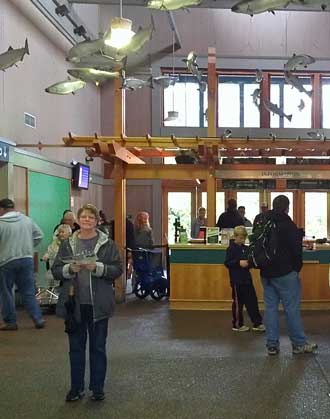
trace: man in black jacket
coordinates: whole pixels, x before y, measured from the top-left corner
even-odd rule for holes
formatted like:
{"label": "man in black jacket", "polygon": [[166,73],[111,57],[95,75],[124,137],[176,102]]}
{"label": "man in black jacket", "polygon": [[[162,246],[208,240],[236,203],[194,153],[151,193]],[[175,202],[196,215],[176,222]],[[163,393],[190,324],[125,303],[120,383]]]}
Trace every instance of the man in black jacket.
{"label": "man in black jacket", "polygon": [[284,195],[279,195],[273,201],[273,210],[268,212],[267,217],[271,217],[275,221],[278,238],[278,244],[277,255],[274,261],[265,269],[261,270],[261,277],[264,290],[265,319],[268,354],[275,355],[279,353],[279,319],[278,308],[280,301],[283,306],[292,347],[293,354],[313,353],[317,346],[306,341],[303,325],[300,313],[301,291],[300,279],[298,274],[302,268],[302,233],[288,215],[289,209],[289,199]]}
{"label": "man in black jacket", "polygon": [[240,225],[244,225],[244,221],[237,211],[237,203],[235,199],[229,199],[228,202],[228,207],[226,211],[222,213],[219,217],[216,225],[220,230],[224,228],[235,228],[235,227]]}

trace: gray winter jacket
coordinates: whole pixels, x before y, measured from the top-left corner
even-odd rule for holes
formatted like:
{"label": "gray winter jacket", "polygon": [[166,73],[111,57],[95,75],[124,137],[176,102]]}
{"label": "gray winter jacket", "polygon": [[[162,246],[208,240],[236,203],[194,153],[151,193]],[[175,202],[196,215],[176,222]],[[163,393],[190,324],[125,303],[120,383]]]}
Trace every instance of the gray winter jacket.
{"label": "gray winter jacket", "polygon": [[36,225],[32,219],[14,210],[6,213],[2,216],[0,216],[0,267],[15,259],[29,258],[33,258],[34,249],[41,241],[43,237],[43,234],[39,227]]}
{"label": "gray winter jacket", "polygon": [[[110,317],[114,314],[115,302],[113,284],[114,280],[120,276],[123,272],[122,265],[116,244],[104,233],[98,230],[99,237],[93,253],[97,254],[96,271],[90,274],[90,286],[91,298],[93,306],[94,320],[95,321]],[[69,289],[70,285],[76,286],[76,274],[70,274],[69,265],[63,261],[76,253],[77,237],[79,231],[74,233],[71,237],[60,244],[59,250],[53,265],[51,269],[53,274],[54,278],[63,282],[60,293],[56,311],[57,315],[64,318],[66,315],[65,303],[68,299]],[[75,300],[76,304],[75,311],[75,316],[78,321],[80,320],[79,295],[75,294]]]}

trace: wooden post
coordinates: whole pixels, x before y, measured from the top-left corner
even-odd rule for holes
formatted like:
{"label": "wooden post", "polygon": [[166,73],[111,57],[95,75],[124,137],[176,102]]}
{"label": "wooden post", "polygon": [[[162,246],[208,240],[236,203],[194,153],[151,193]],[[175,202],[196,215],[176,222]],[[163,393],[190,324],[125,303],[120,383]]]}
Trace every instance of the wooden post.
{"label": "wooden post", "polygon": [[[216,49],[213,47],[209,47],[208,50],[208,133],[208,137],[216,137],[217,120],[216,115],[216,108],[217,88],[217,84],[216,61]],[[208,214],[209,212],[209,206],[208,208]]]}
{"label": "wooden post", "polygon": [[321,126],[322,120],[322,105],[321,88],[322,90],[321,76],[319,73],[315,73],[313,79],[313,84],[312,105],[312,123],[311,127],[314,128],[320,128]]}
{"label": "wooden post", "polygon": [[[126,211],[126,188],[125,167],[125,163],[116,158],[115,162],[114,173],[114,203],[115,240],[119,249],[123,265],[123,273],[121,277],[116,280],[115,293],[117,302],[124,302],[126,294]],[[119,79],[115,79],[114,84],[114,135],[116,136],[125,135],[125,90],[120,88],[120,83]]]}
{"label": "wooden post", "polygon": [[209,168],[209,173],[207,179],[207,214],[208,226],[215,226],[216,224],[216,183],[214,163]]}
{"label": "wooden post", "polygon": [[270,114],[265,108],[263,105],[263,100],[270,100],[270,74],[267,72],[263,72],[263,78],[260,84],[261,89],[260,106],[261,106],[260,113],[260,127],[263,128],[269,128],[270,126]]}

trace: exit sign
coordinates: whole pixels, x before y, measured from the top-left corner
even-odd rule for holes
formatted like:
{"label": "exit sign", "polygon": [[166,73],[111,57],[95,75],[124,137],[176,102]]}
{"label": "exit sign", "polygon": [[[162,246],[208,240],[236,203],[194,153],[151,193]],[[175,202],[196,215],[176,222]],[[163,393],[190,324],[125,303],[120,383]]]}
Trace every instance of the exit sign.
{"label": "exit sign", "polygon": [[1,142],[0,143],[0,161],[3,161],[8,162],[9,160],[9,148],[8,144]]}

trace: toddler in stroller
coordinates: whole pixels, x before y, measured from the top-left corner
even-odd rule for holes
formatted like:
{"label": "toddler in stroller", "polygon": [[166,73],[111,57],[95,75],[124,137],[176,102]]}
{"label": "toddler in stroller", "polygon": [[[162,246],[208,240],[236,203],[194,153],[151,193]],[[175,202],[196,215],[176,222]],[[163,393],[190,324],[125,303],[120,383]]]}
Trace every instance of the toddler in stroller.
{"label": "toddler in stroller", "polygon": [[42,308],[45,308],[55,313],[55,309],[58,298],[58,294],[57,289],[60,286],[59,281],[56,281],[52,275],[51,268],[54,262],[61,242],[69,237],[72,233],[70,226],[66,224],[61,224],[57,229],[56,237],[48,247],[47,251],[44,255],[41,260],[46,262],[46,266],[47,270],[46,272],[45,279],[46,284],[37,288],[37,292],[36,296],[37,300]]}
{"label": "toddler in stroller", "polygon": [[139,248],[137,249],[131,250],[134,270],[133,275],[134,279],[133,292],[139,298],[144,299],[149,295],[154,299],[158,301],[168,295],[168,281],[164,274],[164,270],[162,264],[162,250],[148,249]]}

